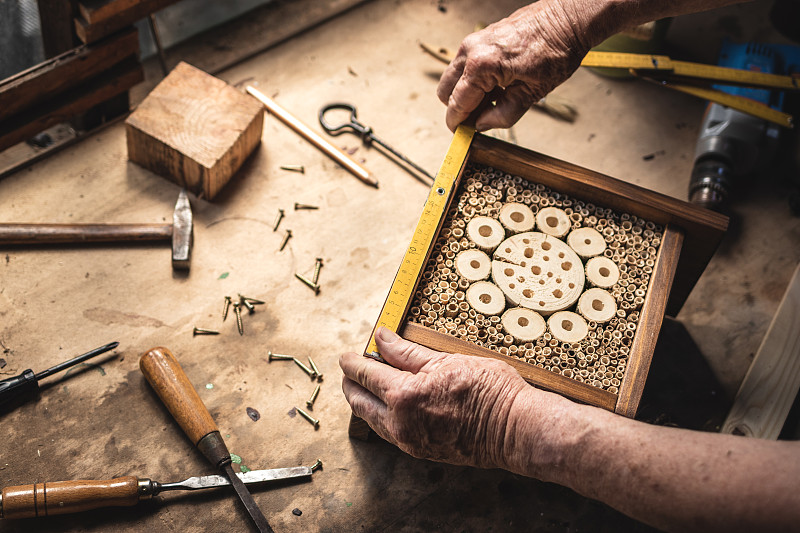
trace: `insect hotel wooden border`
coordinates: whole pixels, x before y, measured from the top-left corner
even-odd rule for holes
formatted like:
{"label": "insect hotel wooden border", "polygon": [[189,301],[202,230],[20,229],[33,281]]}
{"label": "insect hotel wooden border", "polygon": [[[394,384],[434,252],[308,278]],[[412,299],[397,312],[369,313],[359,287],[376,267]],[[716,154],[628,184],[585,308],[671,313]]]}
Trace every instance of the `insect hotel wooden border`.
{"label": "insect hotel wooden border", "polygon": [[[643,390],[660,328],[665,314],[676,315],[716,250],[727,228],[728,220],[725,216],[602,174],[474,132],[471,128],[461,126],[456,133],[434,184],[413,238],[365,351],[365,355],[377,356],[373,336],[379,326],[389,327],[407,339],[438,351],[495,358],[510,364],[529,383],[580,402],[606,409],[628,417],[635,416]],[[547,187],[562,194],[660,224],[664,229],[645,299],[639,312],[638,326],[630,348],[626,370],[617,394],[561,375],[515,358],[406,320],[406,316],[449,210],[456,197],[468,163],[486,166]],[[351,437],[365,439],[370,431],[364,420],[351,416],[349,432]]]}

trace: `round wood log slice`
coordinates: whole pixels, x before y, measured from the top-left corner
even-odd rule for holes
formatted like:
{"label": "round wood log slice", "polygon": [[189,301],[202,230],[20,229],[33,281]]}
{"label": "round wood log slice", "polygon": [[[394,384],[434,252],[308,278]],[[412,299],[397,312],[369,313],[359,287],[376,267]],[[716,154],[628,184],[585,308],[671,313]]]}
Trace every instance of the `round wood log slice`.
{"label": "round wood log slice", "polygon": [[615,316],[617,309],[617,305],[613,296],[606,290],[599,288],[590,288],[582,294],[578,301],[577,308],[578,312],[588,320],[600,323],[605,323]]}
{"label": "round wood log slice", "polygon": [[514,234],[532,231],[535,225],[535,216],[532,210],[526,205],[519,203],[507,203],[499,211],[498,219],[504,227],[508,230],[510,234]]}
{"label": "round wood log slice", "polygon": [[602,235],[595,229],[586,227],[577,229],[571,232],[567,238],[567,243],[577,254],[583,258],[588,258],[602,254],[606,248],[606,242]]}
{"label": "round wood log slice", "polygon": [[460,251],[455,259],[455,267],[458,274],[469,281],[478,281],[487,279],[491,272],[491,259],[485,252],[475,249]]}
{"label": "round wood log slice", "polygon": [[517,307],[506,310],[501,317],[501,321],[503,328],[519,342],[529,342],[538,339],[546,330],[546,324],[544,318],[538,313],[532,310],[521,307]]}
{"label": "round wood log slice", "polygon": [[478,281],[469,286],[466,292],[466,300],[477,312],[486,316],[490,316],[499,314],[503,312],[505,308],[505,297],[502,290],[494,284],[486,281]]}
{"label": "round wood log slice", "polygon": [[539,232],[528,232],[515,235],[502,242],[495,252],[492,263],[492,280],[503,290],[510,305],[525,307],[544,314],[566,309],[574,304],[582,293],[585,282],[583,264],[575,252],[561,240]]}
{"label": "round wood log slice", "polygon": [[563,342],[572,343],[579,342],[587,336],[588,332],[588,326],[584,318],[574,312],[566,311],[559,311],[551,315],[547,322],[548,327],[554,338]]}
{"label": "round wood log slice", "polygon": [[604,288],[612,287],[619,279],[619,268],[612,260],[603,256],[590,258],[586,264],[586,278],[589,283],[597,287]]}
{"label": "round wood log slice", "polygon": [[535,217],[537,228],[542,232],[560,238],[566,235],[570,230],[571,226],[571,222],[567,214],[561,209],[554,207],[547,207],[540,210]]}
{"label": "round wood log slice", "polygon": [[499,221],[493,218],[484,216],[479,216],[472,219],[467,225],[467,237],[477,245],[483,251],[490,252],[494,250],[502,241],[505,237],[505,232]]}

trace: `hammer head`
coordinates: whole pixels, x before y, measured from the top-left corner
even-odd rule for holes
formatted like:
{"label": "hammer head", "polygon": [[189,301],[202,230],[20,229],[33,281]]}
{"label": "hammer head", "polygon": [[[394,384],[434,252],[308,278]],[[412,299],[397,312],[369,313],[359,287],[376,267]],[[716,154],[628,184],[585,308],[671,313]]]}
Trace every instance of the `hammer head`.
{"label": "hammer head", "polygon": [[193,220],[190,203],[185,190],[181,190],[175,208],[173,215],[172,256],[172,263],[173,269],[188,270],[190,266],[190,262],[193,239]]}

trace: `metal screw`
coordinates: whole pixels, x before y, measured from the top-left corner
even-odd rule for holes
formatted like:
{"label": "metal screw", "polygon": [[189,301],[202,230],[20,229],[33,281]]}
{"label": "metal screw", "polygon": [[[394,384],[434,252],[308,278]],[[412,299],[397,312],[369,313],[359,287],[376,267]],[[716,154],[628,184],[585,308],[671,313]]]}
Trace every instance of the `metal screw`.
{"label": "metal screw", "polygon": [[240,294],[238,294],[238,295],[240,299],[240,304],[245,306],[251,314],[255,312],[255,308],[254,305]]}
{"label": "metal screw", "polygon": [[323,377],[322,373],[321,373],[311,357],[309,355],[308,359],[311,367],[315,374],[316,374],[318,381],[322,381],[322,377]]}
{"label": "metal screw", "polygon": [[285,213],[283,209],[279,209],[273,227],[273,231],[277,231],[278,228],[282,219],[283,218]]}
{"label": "metal screw", "polygon": [[193,332],[193,336],[200,335],[219,335],[219,332],[213,330],[195,327],[194,326]]}
{"label": "metal screw", "polygon": [[307,204],[295,203],[294,205],[294,209],[297,210],[316,210],[320,208],[317,206]]}
{"label": "metal screw", "polygon": [[284,251],[283,250],[288,242],[288,241],[292,236],[292,231],[287,229],[282,243],[280,247],[280,251]]}
{"label": "metal screw", "polygon": [[296,411],[308,421],[316,428],[318,428],[320,423],[318,419],[313,418],[310,414],[298,407],[296,407]]}
{"label": "metal screw", "polygon": [[253,298],[242,296],[244,295],[239,294],[239,297],[255,305],[265,304],[265,302],[264,301]]}
{"label": "metal screw", "polygon": [[319,277],[321,268],[323,265],[323,259],[319,256],[316,260],[315,268],[312,280],[314,284],[318,284]]}
{"label": "metal screw", "polygon": [[232,302],[232,300],[230,296],[225,296],[225,299],[223,311],[223,323],[226,319],[228,314],[229,308]]}
{"label": "metal screw", "polygon": [[306,404],[309,409],[313,409],[313,405],[320,391],[320,385],[317,385],[314,390],[309,400],[306,401]]}
{"label": "metal screw", "polygon": [[323,467],[323,464],[321,460],[319,459],[317,459],[315,463],[311,467],[311,471],[314,472],[314,471]]}
{"label": "metal screw", "polygon": [[281,165],[280,169],[288,171],[303,173],[304,175],[305,171],[304,166],[300,165]]}
{"label": "metal screw", "polygon": [[268,359],[270,362],[276,360],[293,360],[296,359],[292,356],[272,353],[271,351],[268,351]]}
{"label": "metal screw", "polygon": [[311,369],[304,364],[298,359],[295,357],[293,357],[294,362],[305,372],[310,376],[312,380],[316,378],[316,373]]}
{"label": "metal screw", "polygon": [[233,302],[233,306],[235,314],[236,314],[238,331],[240,335],[243,335],[243,325],[241,313],[241,307],[239,302]]}
{"label": "metal screw", "polygon": [[319,285],[310,280],[298,273],[295,273],[295,276],[305,284],[313,290],[314,290],[315,294],[319,293],[320,289]]}

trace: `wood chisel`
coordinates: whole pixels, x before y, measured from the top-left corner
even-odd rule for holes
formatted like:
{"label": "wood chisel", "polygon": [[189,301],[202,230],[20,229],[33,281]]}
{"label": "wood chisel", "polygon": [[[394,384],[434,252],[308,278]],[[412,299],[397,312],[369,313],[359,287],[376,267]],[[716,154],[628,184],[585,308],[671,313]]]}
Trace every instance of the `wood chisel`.
{"label": "wood chisel", "polygon": [[[197,490],[227,486],[231,484],[227,477],[217,475],[190,477],[180,482],[160,483],[150,479],[127,476],[106,480],[81,480],[40,483],[4,488],[0,494],[0,518],[13,519],[39,517],[80,512],[106,507],[121,506],[132,506],[143,500],[148,500],[162,492],[181,490]],[[258,484],[271,481],[294,479],[308,479],[317,468],[321,467],[321,462],[317,461],[313,467],[302,466],[252,471],[235,474],[244,484]]]}
{"label": "wood chisel", "polygon": [[259,531],[272,533],[273,531],[244,484],[234,473],[231,464],[231,456],[213,419],[173,354],[167,348],[159,347],[146,352],[140,359],[140,368],[149,383],[192,442],[208,460],[226,475]]}

